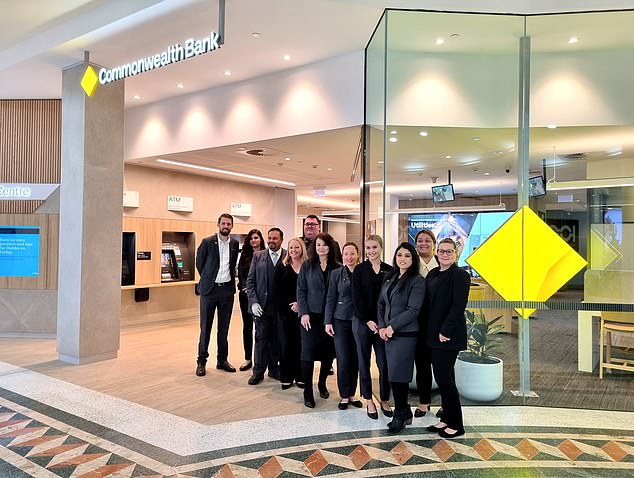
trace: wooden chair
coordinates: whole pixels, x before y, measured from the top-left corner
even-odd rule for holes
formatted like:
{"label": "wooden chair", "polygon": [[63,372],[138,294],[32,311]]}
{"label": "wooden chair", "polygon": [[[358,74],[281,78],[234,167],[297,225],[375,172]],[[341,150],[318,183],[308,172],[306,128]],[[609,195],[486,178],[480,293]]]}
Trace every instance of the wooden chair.
{"label": "wooden chair", "polygon": [[[603,379],[603,369],[609,370],[616,369],[634,372],[634,360],[630,359],[612,357],[612,349],[615,345],[612,344],[612,333],[617,332],[623,334],[630,334],[634,344],[634,323],[632,320],[631,314],[627,314],[627,317],[622,317],[623,313],[610,313],[602,315],[600,323],[600,378]],[[630,346],[626,345],[617,347],[622,348],[627,352],[630,352],[634,349]],[[619,315],[613,319],[610,315]],[[605,361],[604,358],[604,342],[605,344]]]}

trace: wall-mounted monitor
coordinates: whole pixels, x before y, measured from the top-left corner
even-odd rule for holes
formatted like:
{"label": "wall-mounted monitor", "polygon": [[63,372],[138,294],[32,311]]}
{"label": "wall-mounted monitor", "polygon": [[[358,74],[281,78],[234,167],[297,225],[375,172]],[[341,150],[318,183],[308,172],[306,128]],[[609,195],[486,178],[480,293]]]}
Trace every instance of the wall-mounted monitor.
{"label": "wall-mounted monitor", "polygon": [[452,183],[444,185],[432,186],[432,199],[434,203],[442,203],[456,200],[455,199],[454,191]]}
{"label": "wall-mounted monitor", "polygon": [[546,187],[545,182],[543,176],[539,175],[541,176],[537,176],[529,178],[529,197],[542,197],[546,195]]}

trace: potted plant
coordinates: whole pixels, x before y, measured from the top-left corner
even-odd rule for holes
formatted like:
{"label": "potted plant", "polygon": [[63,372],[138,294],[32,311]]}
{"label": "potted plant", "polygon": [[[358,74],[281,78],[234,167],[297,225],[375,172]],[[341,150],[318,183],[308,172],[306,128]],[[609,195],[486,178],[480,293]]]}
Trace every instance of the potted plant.
{"label": "potted plant", "polygon": [[467,350],[459,353],[455,368],[456,385],[461,396],[473,401],[494,401],[503,393],[503,361],[499,358],[486,353],[495,348],[499,342],[499,337],[492,337],[499,332],[503,327],[497,323],[502,316],[496,317],[488,321],[481,308],[478,313],[469,310],[465,311],[468,343]]}

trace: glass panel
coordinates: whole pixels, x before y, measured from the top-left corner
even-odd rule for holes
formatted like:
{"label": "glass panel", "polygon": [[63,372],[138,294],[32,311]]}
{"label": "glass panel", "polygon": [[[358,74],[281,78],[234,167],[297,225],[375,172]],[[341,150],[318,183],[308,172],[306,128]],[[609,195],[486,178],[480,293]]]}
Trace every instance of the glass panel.
{"label": "glass panel", "polygon": [[364,195],[363,220],[365,235],[378,234],[384,238],[384,147],[385,125],[385,48],[387,28],[386,16],[384,15],[376,29],[366,49],[365,102],[365,143],[364,180],[363,191]]}
{"label": "glass panel", "polygon": [[[484,401],[506,404],[522,403],[508,391],[518,388],[518,351],[517,327],[513,311],[496,291],[499,284],[490,284],[465,262],[466,258],[502,225],[516,211],[518,180],[517,126],[518,110],[519,40],[524,31],[524,17],[491,15],[474,15],[422,12],[390,11],[388,15],[386,156],[385,160],[386,256],[390,256],[399,243],[408,240],[412,243],[418,230],[430,229],[440,238],[450,237],[456,240],[460,253],[458,265],[468,268],[473,277],[470,299],[471,311],[490,322],[499,317],[487,351],[503,360],[504,382],[481,386],[489,395],[479,396],[477,391],[461,390],[467,404]],[[450,187],[432,192],[432,186],[453,185],[453,195]],[[498,268],[493,250],[488,266]]]}
{"label": "glass panel", "polygon": [[[577,273],[563,274],[562,284],[546,304],[547,310],[538,310],[531,321],[531,337],[533,380],[532,387],[541,398],[534,403],[545,406],[627,410],[634,409],[634,374],[616,369],[600,378],[598,364],[600,316],[605,320],[632,321],[634,297],[634,226],[634,71],[634,12],[610,12],[532,17],[527,18],[527,33],[531,38],[531,100],[530,167],[531,176],[542,176],[546,181],[547,195],[531,199],[530,205],[564,241],[590,265]],[[613,333],[609,339],[614,357],[623,357],[622,345],[634,345],[634,334]]]}

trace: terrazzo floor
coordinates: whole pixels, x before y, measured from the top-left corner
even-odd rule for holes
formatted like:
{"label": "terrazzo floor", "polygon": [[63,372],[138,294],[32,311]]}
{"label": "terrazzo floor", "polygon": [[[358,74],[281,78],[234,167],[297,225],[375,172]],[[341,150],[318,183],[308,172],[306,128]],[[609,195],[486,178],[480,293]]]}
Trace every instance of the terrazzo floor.
{"label": "terrazzo floor", "polygon": [[31,370],[0,362],[0,478],[35,477],[266,477],[357,476],[502,477],[634,477],[634,413],[533,407],[465,407],[466,435],[456,440],[444,440],[424,429],[436,420],[430,416],[417,419],[399,436],[388,436],[386,430],[387,418],[381,416],[378,421],[368,420],[363,409],[340,411],[319,411],[209,425],[174,415],[60,380]]}

